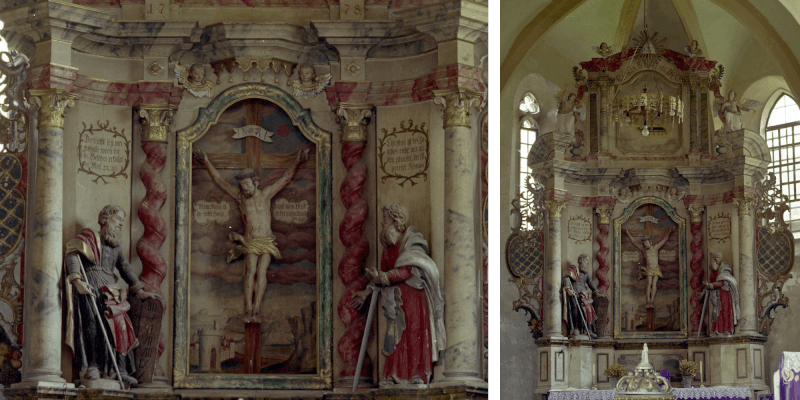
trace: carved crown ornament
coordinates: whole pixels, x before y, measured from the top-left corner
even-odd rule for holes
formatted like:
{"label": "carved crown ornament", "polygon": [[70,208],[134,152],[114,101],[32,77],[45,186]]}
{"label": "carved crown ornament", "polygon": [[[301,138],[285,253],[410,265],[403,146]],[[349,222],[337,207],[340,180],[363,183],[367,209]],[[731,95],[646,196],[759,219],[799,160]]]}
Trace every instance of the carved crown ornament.
{"label": "carved crown ornament", "polygon": [[37,89],[30,91],[31,96],[31,102],[39,106],[38,128],[42,128],[51,127],[63,129],[66,112],[66,108],[75,106],[74,99],[76,95],[65,91],[61,89]]}
{"label": "carved crown ornament", "polygon": [[443,106],[443,110],[444,128],[459,126],[471,127],[469,110],[471,106],[478,106],[480,103],[480,93],[471,89],[463,88],[453,88],[455,89],[434,90],[434,103]]}
{"label": "carved crown ornament", "polygon": [[[278,83],[278,77],[280,72],[286,73],[287,78],[291,76],[297,63],[272,57],[257,58],[249,57],[235,57],[210,63],[217,78],[216,83],[220,84],[221,75],[223,70],[228,72],[228,83],[233,82],[232,74],[237,67],[243,71],[243,81],[248,81],[247,72],[254,67],[260,72],[260,81],[265,83],[265,74],[268,69],[272,70],[274,74],[274,83]],[[288,81],[286,85],[291,85]]]}
{"label": "carved crown ornament", "polygon": [[654,184],[646,184],[635,187],[622,186],[619,189],[611,187],[611,191],[614,198],[623,203],[629,203],[633,200],[643,197],[658,197],[663,198],[673,203],[681,199],[685,196],[686,192],[680,190],[676,187],[672,187]]}

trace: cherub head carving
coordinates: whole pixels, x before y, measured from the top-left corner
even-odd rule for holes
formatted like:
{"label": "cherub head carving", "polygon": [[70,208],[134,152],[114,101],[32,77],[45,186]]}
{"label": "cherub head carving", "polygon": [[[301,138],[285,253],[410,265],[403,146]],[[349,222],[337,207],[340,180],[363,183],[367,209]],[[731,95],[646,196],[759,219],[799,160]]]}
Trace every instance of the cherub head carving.
{"label": "cherub head carving", "polygon": [[303,64],[298,67],[298,76],[300,80],[303,84],[309,84],[314,82],[316,78],[316,74],[315,70],[313,66],[309,64]]}
{"label": "cherub head carving", "polygon": [[203,84],[205,79],[205,70],[202,65],[198,64],[193,64],[190,68],[189,80],[191,84],[198,85]]}

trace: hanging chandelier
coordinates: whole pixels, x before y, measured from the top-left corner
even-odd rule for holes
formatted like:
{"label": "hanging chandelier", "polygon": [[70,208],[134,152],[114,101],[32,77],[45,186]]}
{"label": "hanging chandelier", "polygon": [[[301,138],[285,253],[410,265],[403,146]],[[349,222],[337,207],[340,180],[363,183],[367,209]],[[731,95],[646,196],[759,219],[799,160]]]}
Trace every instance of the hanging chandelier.
{"label": "hanging chandelier", "polygon": [[657,124],[661,125],[667,123],[675,124],[675,120],[682,124],[683,118],[683,101],[679,98],[661,93],[649,93],[646,85],[641,93],[625,95],[615,99],[613,106],[616,111],[613,113],[616,122],[620,122],[628,124],[644,124],[641,132],[643,136],[648,136],[652,127]]}
{"label": "hanging chandelier", "polygon": [[[678,97],[667,95],[661,92],[658,77],[653,73],[656,83],[657,93],[649,93],[646,85],[640,94],[630,94],[618,97],[620,85],[615,92],[612,105],[614,118],[617,123],[636,124],[643,123],[641,130],[642,136],[648,136],[653,126],[668,123],[683,122],[683,101]],[[644,30],[639,37],[634,39],[635,50],[622,79],[624,82],[632,63],[636,61],[643,65],[653,69],[663,57],[665,50],[663,45],[667,38],[658,39],[658,31],[650,35],[647,30],[647,0],[644,1]]]}

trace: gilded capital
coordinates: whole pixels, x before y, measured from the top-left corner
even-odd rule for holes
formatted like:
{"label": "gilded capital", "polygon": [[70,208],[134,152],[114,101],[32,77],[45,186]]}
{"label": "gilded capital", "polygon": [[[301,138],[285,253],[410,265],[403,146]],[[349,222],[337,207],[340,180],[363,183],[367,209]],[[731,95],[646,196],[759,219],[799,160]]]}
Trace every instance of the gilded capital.
{"label": "gilded capital", "polygon": [[751,198],[735,198],[734,201],[738,206],[738,215],[750,215],[751,211],[751,207],[755,202],[755,200]]}
{"label": "gilded capital", "polygon": [[699,205],[691,205],[688,207],[688,211],[690,215],[690,222],[693,223],[702,223],[702,214],[704,211],[705,206]]}
{"label": "gilded capital", "polygon": [[612,208],[610,207],[597,207],[595,210],[598,216],[598,224],[604,224],[606,225],[610,223],[610,216],[612,212]]}
{"label": "gilded capital", "polygon": [[566,206],[566,202],[555,200],[544,200],[544,204],[549,210],[551,219],[560,219],[562,210]]}
{"label": "gilded capital", "polygon": [[176,108],[174,105],[160,104],[141,104],[139,112],[140,118],[140,122],[143,128],[142,133],[142,142],[159,142],[168,143],[169,124],[171,124],[173,115]]}
{"label": "gilded capital", "polygon": [[336,112],[342,131],[341,140],[344,142],[363,142],[367,140],[367,126],[372,115],[373,104],[345,103],[340,103]]}
{"label": "gilded capital", "polygon": [[443,106],[443,127],[446,128],[457,126],[462,126],[471,127],[469,108],[480,104],[480,99],[481,93],[467,88],[452,88],[454,89],[434,90],[434,103],[439,104]]}
{"label": "gilded capital", "polygon": [[39,106],[38,117],[38,127],[43,128],[48,127],[63,128],[66,111],[66,107],[73,107],[76,95],[65,91],[62,89],[36,89],[30,90],[31,102]]}

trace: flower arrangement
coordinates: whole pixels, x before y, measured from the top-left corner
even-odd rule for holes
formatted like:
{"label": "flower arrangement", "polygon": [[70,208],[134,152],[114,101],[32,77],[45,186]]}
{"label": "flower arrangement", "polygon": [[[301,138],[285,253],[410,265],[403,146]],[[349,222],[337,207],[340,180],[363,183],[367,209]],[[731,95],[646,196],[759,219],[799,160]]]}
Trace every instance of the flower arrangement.
{"label": "flower arrangement", "polygon": [[611,378],[620,378],[626,375],[627,371],[623,365],[616,363],[609,366],[609,367],[604,370],[605,375]]}
{"label": "flower arrangement", "polygon": [[695,362],[688,360],[679,360],[679,371],[682,376],[695,376],[699,371],[699,366]]}

